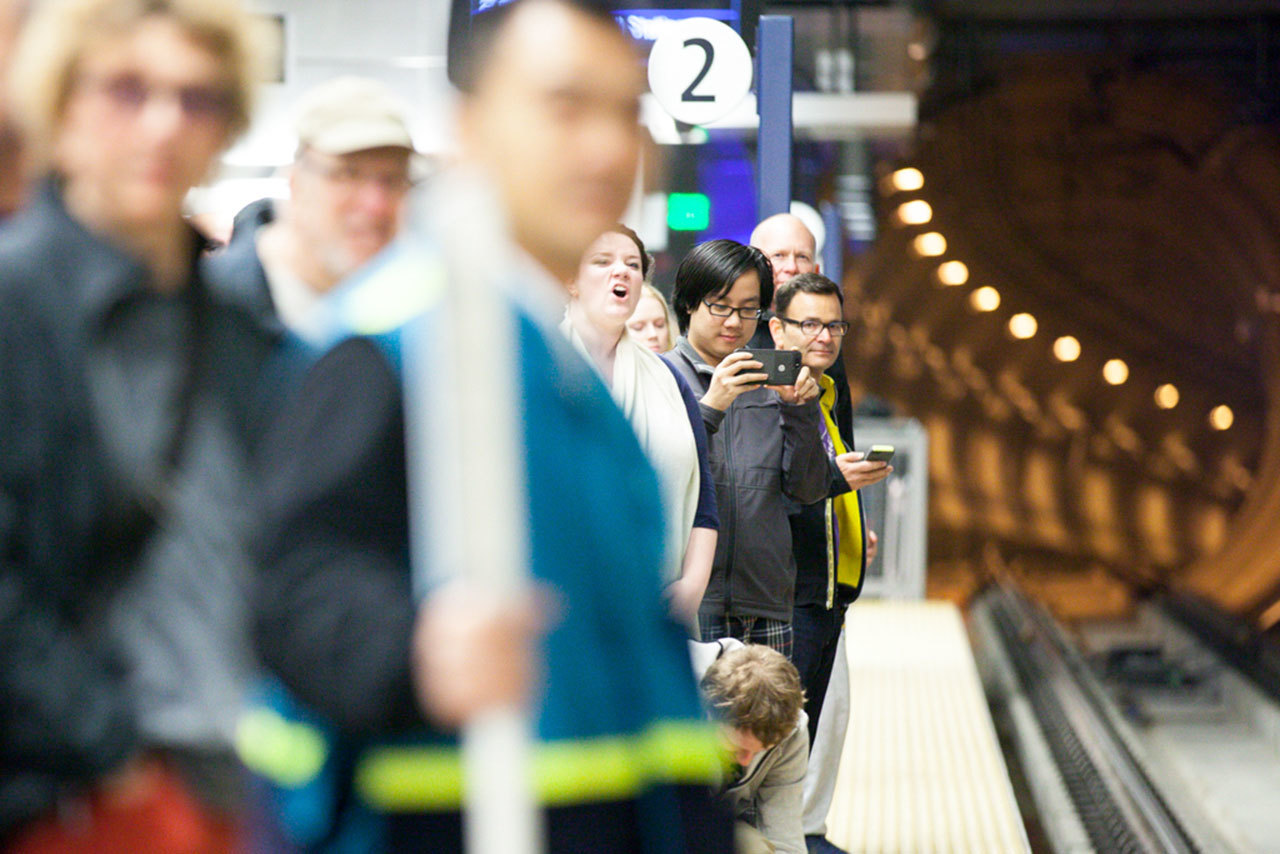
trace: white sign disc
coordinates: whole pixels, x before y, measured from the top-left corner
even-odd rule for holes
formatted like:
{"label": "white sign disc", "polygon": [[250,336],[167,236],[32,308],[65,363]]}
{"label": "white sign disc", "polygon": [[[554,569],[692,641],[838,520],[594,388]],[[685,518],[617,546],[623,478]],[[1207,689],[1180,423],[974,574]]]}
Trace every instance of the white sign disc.
{"label": "white sign disc", "polygon": [[746,45],[736,31],[722,22],[709,18],[690,18],[671,23],[653,45],[648,65],[648,77],[651,90],[664,109],[676,120],[697,125],[709,123],[730,113],[749,92],[753,74],[752,58]]}

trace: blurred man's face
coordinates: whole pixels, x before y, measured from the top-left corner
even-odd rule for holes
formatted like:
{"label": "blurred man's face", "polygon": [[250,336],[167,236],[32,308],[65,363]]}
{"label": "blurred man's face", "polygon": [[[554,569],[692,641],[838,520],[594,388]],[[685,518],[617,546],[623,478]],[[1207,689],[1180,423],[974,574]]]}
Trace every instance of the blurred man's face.
{"label": "blurred man's face", "polygon": [[313,150],[304,150],[295,164],[290,176],[291,198],[289,214],[294,229],[302,244],[319,262],[334,283],[340,281],[373,257],[394,239],[401,225],[410,183],[410,151],[400,147],[385,147],[335,155]]}
{"label": "blurred man's face", "polygon": [[[770,322],[770,328],[777,349],[797,350],[801,352],[802,361],[815,376],[829,369],[840,353],[843,335],[834,335],[826,324],[843,322],[842,309],[838,296],[827,294],[814,294],[799,292],[794,295],[785,312],[779,312]],[[803,331],[802,323],[812,325],[820,324],[821,328],[813,334]]]}
{"label": "blurred man's face", "polygon": [[769,259],[773,268],[775,289],[798,274],[817,272],[815,238],[802,221],[788,213],[763,221],[752,234],[751,244],[762,251]]}
{"label": "blurred man's face", "polygon": [[559,280],[570,281],[587,246],[621,217],[633,188],[641,144],[638,111],[643,82],[638,59],[620,29],[554,2],[533,2],[518,8],[494,47],[489,65],[482,72],[475,92],[462,103],[459,126],[466,153],[495,180],[516,241]]}

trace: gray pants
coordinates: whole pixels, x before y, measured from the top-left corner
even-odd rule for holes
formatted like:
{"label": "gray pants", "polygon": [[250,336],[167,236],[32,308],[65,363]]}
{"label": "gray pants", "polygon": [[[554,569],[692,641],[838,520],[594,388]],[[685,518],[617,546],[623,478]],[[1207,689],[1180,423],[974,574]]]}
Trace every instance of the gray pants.
{"label": "gray pants", "polygon": [[838,639],[834,663],[815,737],[803,786],[803,828],[806,835],[826,836],[826,820],[832,801],[850,715],[850,691],[846,639],[846,630],[842,628]]}
{"label": "gray pants", "polygon": [[759,830],[742,820],[736,820],[735,825],[735,854],[775,854],[775,848]]}

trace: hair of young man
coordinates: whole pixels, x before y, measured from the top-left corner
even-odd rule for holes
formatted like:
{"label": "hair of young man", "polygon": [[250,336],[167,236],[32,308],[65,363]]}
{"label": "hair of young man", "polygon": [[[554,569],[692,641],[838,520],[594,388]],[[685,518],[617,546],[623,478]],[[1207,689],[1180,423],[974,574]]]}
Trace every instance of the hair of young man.
{"label": "hair of young man", "polygon": [[617,223],[609,228],[605,233],[617,233],[628,238],[635,244],[639,251],[641,259],[641,270],[643,279],[647,279],[653,259],[647,252],[644,244],[642,240],[636,232],[623,224]]}
{"label": "hair of young man", "polygon": [[[612,4],[598,0],[511,0],[474,15],[457,14],[451,19],[447,63],[449,78],[462,93],[471,95],[476,89],[484,69],[493,56],[496,45],[508,22],[520,7],[533,3],[553,3],[567,7],[623,34],[612,12]],[[465,8],[456,3],[453,9]]]}
{"label": "hair of young man", "polygon": [[834,281],[818,273],[803,273],[795,276],[778,287],[774,299],[775,312],[779,315],[785,315],[792,300],[797,293],[806,293],[814,295],[835,295],[843,308],[843,291]]}
{"label": "hair of young man", "polygon": [[778,744],[796,728],[804,702],[804,693],[796,667],[784,656],[766,645],[750,644],[726,652],[712,663],[701,680],[701,688],[708,704],[728,725],[751,732],[766,748]]}
{"label": "hair of young man", "polygon": [[261,29],[238,0],[63,0],[35,4],[21,35],[11,70],[10,89],[19,119],[34,151],[48,152],[75,82],[75,72],[84,55],[103,39],[127,35],[146,18],[153,16],[167,17],[220,60],[227,74],[232,101],[229,117],[229,139],[248,127],[265,53]]}
{"label": "hair of young man", "polygon": [[727,293],[741,276],[752,271],[756,272],[760,281],[760,306],[764,308],[770,306],[773,296],[773,276],[771,262],[758,248],[726,239],[716,239],[697,245],[682,261],[677,270],[672,296],[672,305],[682,334],[687,334],[690,316],[702,301],[720,297]]}

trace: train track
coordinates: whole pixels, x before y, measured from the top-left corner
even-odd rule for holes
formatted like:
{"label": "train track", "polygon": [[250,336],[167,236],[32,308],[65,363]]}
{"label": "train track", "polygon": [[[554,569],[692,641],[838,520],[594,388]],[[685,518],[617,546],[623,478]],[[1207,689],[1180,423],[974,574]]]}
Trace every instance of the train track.
{"label": "train track", "polygon": [[1096,852],[1198,852],[1200,847],[1177,818],[1113,722],[1108,699],[1086,664],[1046,612],[1008,584],[1000,584],[983,595],[983,603],[1023,691],[1032,707],[1079,818]]}

